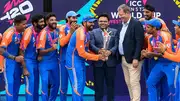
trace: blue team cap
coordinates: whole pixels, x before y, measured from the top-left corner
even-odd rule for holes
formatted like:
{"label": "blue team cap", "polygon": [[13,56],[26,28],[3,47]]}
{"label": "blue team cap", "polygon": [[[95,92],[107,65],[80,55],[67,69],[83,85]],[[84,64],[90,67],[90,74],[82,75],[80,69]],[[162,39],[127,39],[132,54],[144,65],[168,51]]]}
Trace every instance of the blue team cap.
{"label": "blue team cap", "polygon": [[85,15],[83,18],[82,22],[92,22],[96,21],[96,19],[90,15]]}
{"label": "blue team cap", "polygon": [[67,18],[71,16],[81,17],[80,16],[80,14],[78,14],[74,11],[69,11],[68,13],[67,11],[66,18]]}
{"label": "blue team cap", "polygon": [[147,21],[141,21],[141,24],[143,25],[147,24],[145,22]]}
{"label": "blue team cap", "polygon": [[31,26],[33,25],[31,24],[26,24],[26,28],[30,27]]}
{"label": "blue team cap", "polygon": [[147,21],[146,20],[145,24],[150,25],[159,29],[160,29],[162,24],[161,24],[160,20],[159,20],[155,18],[152,19]]}
{"label": "blue team cap", "polygon": [[172,20],[172,23],[176,25],[180,26],[180,22],[175,20]]}

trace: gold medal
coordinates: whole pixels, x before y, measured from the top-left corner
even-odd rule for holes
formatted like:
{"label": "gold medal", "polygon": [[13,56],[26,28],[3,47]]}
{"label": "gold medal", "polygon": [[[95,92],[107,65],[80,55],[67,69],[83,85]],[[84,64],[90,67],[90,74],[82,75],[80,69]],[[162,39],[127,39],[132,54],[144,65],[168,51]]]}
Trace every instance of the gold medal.
{"label": "gold medal", "polygon": [[154,57],[154,60],[158,60],[158,57]]}

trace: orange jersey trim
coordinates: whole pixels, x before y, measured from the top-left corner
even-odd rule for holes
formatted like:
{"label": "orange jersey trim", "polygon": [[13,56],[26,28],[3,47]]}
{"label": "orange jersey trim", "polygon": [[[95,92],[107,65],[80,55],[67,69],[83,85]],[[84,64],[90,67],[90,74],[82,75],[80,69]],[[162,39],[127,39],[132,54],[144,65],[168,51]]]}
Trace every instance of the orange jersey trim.
{"label": "orange jersey trim", "polygon": [[15,33],[14,30],[13,26],[12,28],[7,29],[3,34],[2,41],[1,40],[1,45],[0,46],[6,47],[11,43],[13,34]]}
{"label": "orange jersey trim", "polygon": [[92,54],[85,51],[84,41],[85,37],[84,30],[81,28],[79,28],[76,33],[76,48],[78,52],[79,56],[80,56],[88,60],[93,60],[97,61],[99,59],[99,55]]}
{"label": "orange jersey trim", "polygon": [[32,33],[32,29],[31,28],[27,28],[24,32],[23,36],[22,36],[20,48],[24,50],[25,49],[26,49],[31,39]]}
{"label": "orange jersey trim", "polygon": [[65,33],[65,31],[66,25],[64,25],[60,27],[60,41],[59,39],[60,43],[61,48],[62,47],[68,44],[68,43],[70,39],[72,34],[68,32],[67,36]]}

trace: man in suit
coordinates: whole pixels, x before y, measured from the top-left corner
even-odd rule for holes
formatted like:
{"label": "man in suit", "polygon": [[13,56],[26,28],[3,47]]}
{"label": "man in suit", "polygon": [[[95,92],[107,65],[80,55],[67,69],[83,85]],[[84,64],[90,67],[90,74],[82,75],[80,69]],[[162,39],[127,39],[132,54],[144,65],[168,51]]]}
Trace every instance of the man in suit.
{"label": "man in suit", "polygon": [[124,73],[125,81],[127,85],[129,92],[131,101],[140,101],[141,90],[140,85],[140,76],[141,72],[142,62],[140,61],[141,51],[143,47],[144,37],[144,31],[143,27],[140,22],[131,17],[130,8],[125,4],[123,4],[119,6],[117,10],[118,10],[119,16],[122,22],[120,25],[118,32],[117,32],[119,40],[119,44],[118,48],[120,56],[119,59],[121,59],[122,68]]}
{"label": "man in suit", "polygon": [[114,85],[116,70],[117,58],[116,56],[118,44],[118,38],[116,35],[117,30],[112,28],[109,28],[109,16],[106,14],[101,14],[98,18],[98,22],[99,28],[93,30],[91,33],[90,50],[96,54],[102,54],[106,56],[107,57],[105,61],[101,61],[101,60],[94,62],[93,63],[93,68],[95,84],[95,101],[103,101],[104,89],[104,79],[105,79],[107,87],[107,100],[110,101],[114,101]]}

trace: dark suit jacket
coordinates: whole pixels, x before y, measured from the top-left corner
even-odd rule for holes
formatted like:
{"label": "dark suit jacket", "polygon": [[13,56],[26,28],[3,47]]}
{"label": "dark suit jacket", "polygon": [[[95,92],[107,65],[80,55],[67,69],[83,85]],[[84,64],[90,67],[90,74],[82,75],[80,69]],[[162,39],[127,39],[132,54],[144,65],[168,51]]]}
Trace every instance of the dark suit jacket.
{"label": "dark suit jacket", "polygon": [[[139,21],[135,20],[132,16],[131,19],[129,23],[128,27],[125,34],[123,44],[124,56],[127,62],[128,63],[132,63],[133,58],[134,59],[136,59],[140,60],[141,51],[143,47],[144,43],[144,30],[142,25]],[[123,25],[122,26],[122,22],[120,25],[117,34],[118,32],[118,38],[119,40],[121,36],[120,33],[121,30]],[[121,60],[121,58],[120,54],[119,54],[119,58],[117,59]],[[119,51],[117,52],[119,53]],[[119,50],[119,47],[118,48]]]}
{"label": "dark suit jacket", "polygon": [[[112,28],[108,28],[108,32],[112,31],[111,32],[111,37],[109,42],[108,49],[109,50],[111,51],[111,55],[109,56],[107,61],[106,62],[100,61],[93,61],[94,66],[97,67],[102,67],[104,63],[106,63],[108,67],[115,67],[117,64],[117,56],[116,52],[117,54],[118,42],[118,38],[116,32],[117,34],[117,30]],[[104,44],[103,40],[104,42],[103,38],[102,31],[100,28],[96,28],[98,29],[94,29],[90,34],[91,35],[90,46],[90,50],[96,54],[98,54],[99,49],[103,48],[103,42]]]}

